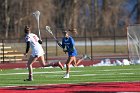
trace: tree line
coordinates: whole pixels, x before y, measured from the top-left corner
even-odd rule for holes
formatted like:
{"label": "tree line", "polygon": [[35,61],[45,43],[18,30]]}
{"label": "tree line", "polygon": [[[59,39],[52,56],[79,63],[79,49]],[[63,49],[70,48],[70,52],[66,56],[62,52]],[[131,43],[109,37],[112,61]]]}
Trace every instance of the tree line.
{"label": "tree line", "polygon": [[[34,33],[38,33],[37,30],[37,24],[35,19],[32,15],[33,12],[37,10],[41,12],[40,19],[40,24],[41,34],[43,38],[48,37],[48,36],[44,30],[46,25],[49,25],[54,32],[57,37],[61,36],[61,31],[67,29],[77,29],[78,35],[76,36],[81,37],[85,36],[89,37],[100,36],[100,37],[105,36],[125,36],[126,34],[126,27],[129,25],[138,24],[140,21],[140,0],[4,0],[0,0],[0,29],[1,39],[5,38],[9,39],[10,38],[23,38],[24,34],[24,26],[27,25],[31,25],[32,29]],[[130,4],[132,8],[130,10]],[[135,3],[131,4],[132,1]]]}

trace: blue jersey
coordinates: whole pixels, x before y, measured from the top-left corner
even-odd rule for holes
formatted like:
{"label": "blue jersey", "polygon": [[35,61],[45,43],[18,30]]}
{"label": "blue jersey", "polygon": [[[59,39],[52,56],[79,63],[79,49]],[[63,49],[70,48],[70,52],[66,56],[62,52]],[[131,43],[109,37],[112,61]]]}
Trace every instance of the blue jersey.
{"label": "blue jersey", "polygon": [[69,38],[63,37],[62,42],[62,47],[67,49],[68,53],[68,56],[77,56],[77,51],[75,47],[75,43],[73,38],[71,36],[67,37]]}

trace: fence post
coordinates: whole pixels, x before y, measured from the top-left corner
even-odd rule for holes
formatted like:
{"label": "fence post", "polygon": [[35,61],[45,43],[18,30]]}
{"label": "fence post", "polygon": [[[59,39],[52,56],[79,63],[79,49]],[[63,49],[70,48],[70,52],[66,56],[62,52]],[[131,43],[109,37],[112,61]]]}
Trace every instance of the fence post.
{"label": "fence post", "polygon": [[116,53],[116,37],[114,35],[114,53]]}
{"label": "fence post", "polygon": [[58,51],[57,42],[56,45],[56,56],[58,56]]}
{"label": "fence post", "polygon": [[114,30],[114,53],[116,53],[116,30]]}
{"label": "fence post", "polygon": [[48,47],[47,49],[48,43],[48,39],[46,38],[45,42],[46,40],[46,63],[48,59]]}
{"label": "fence post", "polygon": [[2,48],[3,52],[2,54],[3,56],[2,55],[3,61],[2,63],[4,63],[4,40],[2,38]]}
{"label": "fence post", "polygon": [[90,37],[91,47],[91,60],[93,60],[93,54],[92,49],[93,51],[92,46],[93,46],[92,43],[92,37]]}
{"label": "fence post", "polygon": [[87,54],[87,37],[85,37],[85,54]]}

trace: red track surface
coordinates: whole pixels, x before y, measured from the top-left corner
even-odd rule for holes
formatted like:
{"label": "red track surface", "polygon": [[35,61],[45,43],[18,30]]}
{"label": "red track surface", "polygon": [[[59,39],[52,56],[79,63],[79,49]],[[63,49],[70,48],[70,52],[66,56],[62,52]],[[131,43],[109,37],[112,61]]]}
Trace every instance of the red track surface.
{"label": "red track surface", "polygon": [[55,85],[51,85],[35,86],[24,86],[14,87],[0,88],[0,93],[94,93],[92,92],[97,93],[112,93],[121,92],[125,92],[129,93],[130,91],[131,93],[138,92],[136,93],[140,92],[140,82],[130,82],[132,83],[124,82],[115,82],[111,83],[111,82],[109,83],[91,83],[75,84],[65,84]]}
{"label": "red track surface", "polygon": [[[26,68],[26,63],[28,62],[19,62],[17,63],[8,63],[0,64],[0,69],[8,69],[21,68]],[[101,61],[96,60],[98,61],[94,61],[88,60],[86,61],[84,61],[79,64],[80,65],[81,64],[85,66],[93,65],[94,64],[99,62]],[[35,62],[33,65],[33,67],[40,67],[41,65],[40,66],[39,62]],[[65,63],[63,62],[62,62],[63,64]]]}

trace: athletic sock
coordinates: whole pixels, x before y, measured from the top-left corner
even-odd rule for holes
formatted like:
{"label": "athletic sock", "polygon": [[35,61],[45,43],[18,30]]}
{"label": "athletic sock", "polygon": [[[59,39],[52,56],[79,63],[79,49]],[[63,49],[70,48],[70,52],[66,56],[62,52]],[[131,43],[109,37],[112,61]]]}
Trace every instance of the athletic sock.
{"label": "athletic sock", "polygon": [[29,80],[33,81],[31,80],[33,80],[33,75],[29,75]]}

